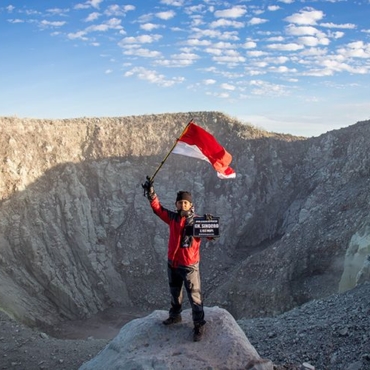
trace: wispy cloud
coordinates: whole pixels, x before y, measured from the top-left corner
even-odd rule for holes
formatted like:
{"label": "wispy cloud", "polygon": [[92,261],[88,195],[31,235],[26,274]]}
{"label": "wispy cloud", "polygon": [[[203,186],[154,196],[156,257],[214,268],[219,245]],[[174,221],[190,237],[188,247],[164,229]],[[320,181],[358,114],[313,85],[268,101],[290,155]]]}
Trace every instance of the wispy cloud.
{"label": "wispy cloud", "polygon": [[129,77],[136,76],[140,79],[148,82],[154,84],[164,87],[170,87],[174,85],[183,83],[185,79],[182,77],[175,77],[170,79],[166,78],[164,74],[159,74],[158,72],[141,67],[135,67],[124,74],[125,77]]}

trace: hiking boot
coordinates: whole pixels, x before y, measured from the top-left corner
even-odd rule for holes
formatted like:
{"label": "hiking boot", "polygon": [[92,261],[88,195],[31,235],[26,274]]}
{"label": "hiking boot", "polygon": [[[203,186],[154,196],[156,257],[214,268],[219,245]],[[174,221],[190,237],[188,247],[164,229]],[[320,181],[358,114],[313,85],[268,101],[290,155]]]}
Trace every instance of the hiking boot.
{"label": "hiking boot", "polygon": [[200,341],[205,331],[205,322],[201,324],[197,323],[194,325],[193,334],[193,341],[196,342]]}
{"label": "hiking boot", "polygon": [[171,316],[165,320],[163,322],[164,325],[170,325],[178,323],[182,321],[182,319],[181,315],[177,315],[179,316],[171,317]]}

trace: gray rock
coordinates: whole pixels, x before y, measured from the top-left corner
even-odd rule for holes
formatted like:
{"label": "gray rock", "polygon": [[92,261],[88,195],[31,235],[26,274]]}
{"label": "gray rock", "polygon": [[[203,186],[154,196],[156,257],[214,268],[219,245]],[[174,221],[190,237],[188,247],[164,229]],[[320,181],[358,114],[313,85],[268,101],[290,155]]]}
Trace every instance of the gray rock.
{"label": "gray rock", "polygon": [[168,311],[155,311],[147,317],[134,320],[125,325],[117,336],[95,358],[81,366],[79,370],[122,369],[128,370],[153,369],[199,369],[238,370],[243,368],[258,370],[273,370],[273,362],[261,358],[231,315],[226,310],[216,307],[205,307],[206,322],[206,330],[201,342],[192,342],[192,330],[193,326],[190,309],[186,310],[182,313],[183,322],[170,327],[162,325],[162,321],[168,317]]}

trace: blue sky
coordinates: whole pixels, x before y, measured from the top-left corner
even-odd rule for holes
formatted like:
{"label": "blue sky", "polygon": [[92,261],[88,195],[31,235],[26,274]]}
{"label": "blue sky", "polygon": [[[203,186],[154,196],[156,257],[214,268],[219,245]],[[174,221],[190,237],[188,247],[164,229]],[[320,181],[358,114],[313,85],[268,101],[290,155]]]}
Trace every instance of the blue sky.
{"label": "blue sky", "polygon": [[0,116],[47,118],[103,117],[200,111],[220,111],[240,120],[270,131],[288,133],[295,135],[314,136],[370,118],[370,0],[252,0],[248,1],[135,0],[129,1],[106,0],[68,1],[0,0],[0,85]]}

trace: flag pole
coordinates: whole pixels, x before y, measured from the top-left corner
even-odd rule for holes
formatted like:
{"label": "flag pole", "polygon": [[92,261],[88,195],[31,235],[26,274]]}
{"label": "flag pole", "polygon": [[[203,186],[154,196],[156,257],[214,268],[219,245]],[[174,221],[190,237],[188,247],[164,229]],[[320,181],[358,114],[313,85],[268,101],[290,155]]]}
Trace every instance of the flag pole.
{"label": "flag pole", "polygon": [[177,138],[174,144],[170,150],[161,162],[160,164],[154,173],[151,177],[147,176],[147,181],[148,179],[151,183],[167,159],[174,149],[179,139],[185,132],[190,124],[194,121],[193,120],[192,118],[183,130],[179,137],[179,138]]}

